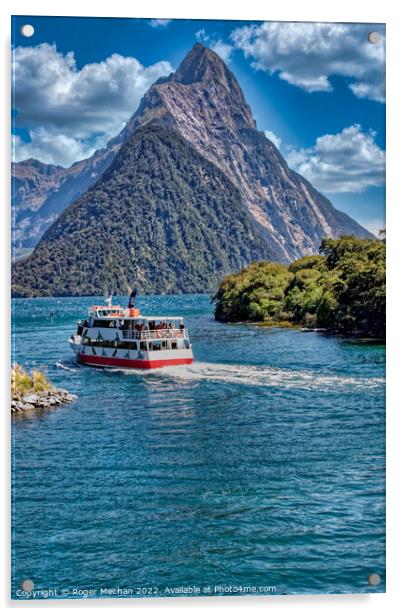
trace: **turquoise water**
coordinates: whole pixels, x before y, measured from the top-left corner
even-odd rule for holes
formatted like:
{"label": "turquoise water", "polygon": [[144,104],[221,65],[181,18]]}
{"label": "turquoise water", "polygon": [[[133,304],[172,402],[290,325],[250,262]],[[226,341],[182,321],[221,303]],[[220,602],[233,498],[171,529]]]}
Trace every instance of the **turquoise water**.
{"label": "turquoise water", "polygon": [[[79,395],[77,403],[13,420],[13,554],[12,595],[17,598],[22,580],[33,580],[36,590],[58,597],[101,596],[102,588],[119,597],[128,588],[128,596],[174,594],[205,594],[246,593],[346,593],[385,592],[385,502],[384,347],[316,333],[216,323],[208,296],[195,296],[151,296],[138,299],[143,313],[184,314],[191,335],[196,362],[191,366],[166,368],[147,372],[104,371],[77,365],[66,341],[78,320],[98,298],[30,299],[14,301],[14,359],[27,367],[45,367],[52,382]],[[369,586],[367,580],[373,572],[382,576],[379,586]]]}

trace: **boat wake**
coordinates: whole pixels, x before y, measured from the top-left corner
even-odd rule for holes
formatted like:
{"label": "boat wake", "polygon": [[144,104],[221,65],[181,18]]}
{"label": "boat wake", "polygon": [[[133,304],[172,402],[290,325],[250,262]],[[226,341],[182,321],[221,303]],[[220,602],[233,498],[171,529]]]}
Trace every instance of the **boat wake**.
{"label": "boat wake", "polygon": [[74,365],[74,367],[65,364],[59,361],[57,361],[55,365],[58,368],[60,368],[64,370],[72,372],[76,372],[78,368],[76,366],[77,365],[72,363],[74,362],[70,362]]}
{"label": "boat wake", "polygon": [[[171,378],[178,381],[205,381],[265,387],[275,387],[283,389],[295,389],[337,391],[344,388],[361,389],[373,389],[383,387],[385,378],[372,377],[364,378],[340,375],[329,375],[305,370],[301,371],[263,366],[241,365],[224,364],[203,362],[195,362],[190,366],[169,366],[149,371],[143,371],[135,370],[136,376],[140,373],[146,376],[159,376]],[[135,371],[124,371],[127,375]]]}

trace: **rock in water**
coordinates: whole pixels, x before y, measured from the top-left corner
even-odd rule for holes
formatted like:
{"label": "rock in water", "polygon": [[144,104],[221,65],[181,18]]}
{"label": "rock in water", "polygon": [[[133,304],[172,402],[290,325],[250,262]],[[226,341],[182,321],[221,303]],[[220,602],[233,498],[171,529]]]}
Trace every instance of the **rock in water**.
{"label": "rock in water", "polygon": [[28,394],[24,396],[23,395],[22,401],[25,403],[31,404],[35,406],[39,399],[39,396],[35,394]]}
{"label": "rock in water", "polygon": [[34,370],[31,375],[18,364],[13,364],[11,371],[11,413],[20,413],[49,407],[74,402],[77,397],[63,389],[57,389],[49,382],[45,375],[37,370]]}

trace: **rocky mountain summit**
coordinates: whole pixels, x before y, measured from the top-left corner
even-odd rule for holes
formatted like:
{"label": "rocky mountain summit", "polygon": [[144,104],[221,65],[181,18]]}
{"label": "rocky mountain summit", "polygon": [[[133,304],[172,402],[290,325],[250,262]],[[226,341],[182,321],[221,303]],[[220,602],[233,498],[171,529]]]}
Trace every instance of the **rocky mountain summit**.
{"label": "rocky mountain summit", "polygon": [[220,168],[240,191],[244,202],[259,229],[267,240],[276,259],[285,262],[317,251],[323,237],[337,237],[344,234],[353,234],[363,237],[371,236],[368,232],[344,213],[340,212],[304,178],[291,170],[277,148],[262,132],[258,131],[249,106],[236,79],[216,53],[197,43],[180,65],[175,73],[166,78],[161,78],[145,95],[138,110],[127,124],[126,130],[131,133],[139,127],[152,123],[166,126],[176,130],[206,158]]}
{"label": "rocky mountain summit", "polygon": [[[56,188],[50,187],[45,201],[35,214],[48,221],[51,212],[64,213],[54,221],[30,258],[16,265],[14,272],[14,293],[19,295],[103,293],[102,284],[117,290],[124,284],[134,282],[126,255],[132,255],[135,262],[134,270],[148,292],[212,290],[219,275],[227,273],[254,258],[266,258],[286,263],[305,255],[316,253],[323,238],[352,234],[361,237],[372,236],[348,216],[337,210],[301,176],[291,170],[277,148],[257,128],[249,106],[235,77],[215,52],[196,43],[174,73],[157,81],[144,96],[138,108],[120,134],[110,141],[106,149],[79,163],[80,170],[69,169],[70,176]],[[194,250],[179,252],[183,236],[171,227],[178,214],[184,218],[187,237],[197,243],[197,259],[191,262],[191,272],[184,282],[178,280],[178,264],[194,257]],[[233,213],[244,226],[243,236],[228,226],[227,211],[235,202]],[[160,269],[167,268],[169,272],[158,285],[152,270],[162,254]],[[152,217],[153,232],[141,233],[140,221],[148,220]],[[185,165],[170,168],[180,149]],[[102,257],[92,238],[98,237],[102,229]],[[210,220],[214,221],[211,234],[206,233]],[[93,263],[91,271],[84,265],[85,259]],[[70,224],[74,213],[76,219],[73,233]],[[64,175],[57,167],[56,178]],[[159,155],[164,162],[164,168],[157,159]],[[141,163],[148,160],[148,170]],[[75,283],[70,279],[75,271]],[[93,228],[92,237],[86,234]],[[88,238],[84,246],[82,237]]]}

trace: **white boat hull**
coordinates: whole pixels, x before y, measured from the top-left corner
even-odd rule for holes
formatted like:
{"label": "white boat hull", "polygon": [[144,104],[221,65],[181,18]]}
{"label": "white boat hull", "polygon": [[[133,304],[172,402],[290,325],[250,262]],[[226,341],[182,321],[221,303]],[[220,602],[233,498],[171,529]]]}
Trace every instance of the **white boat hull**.
{"label": "white boat hull", "polygon": [[106,349],[98,347],[85,346],[71,342],[70,345],[76,356],[79,362],[87,365],[99,367],[120,367],[126,369],[147,369],[160,368],[165,366],[186,365],[193,363],[193,354],[191,349],[149,351],[145,352],[140,351],[120,349],[114,350],[110,348]]}

